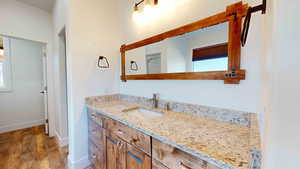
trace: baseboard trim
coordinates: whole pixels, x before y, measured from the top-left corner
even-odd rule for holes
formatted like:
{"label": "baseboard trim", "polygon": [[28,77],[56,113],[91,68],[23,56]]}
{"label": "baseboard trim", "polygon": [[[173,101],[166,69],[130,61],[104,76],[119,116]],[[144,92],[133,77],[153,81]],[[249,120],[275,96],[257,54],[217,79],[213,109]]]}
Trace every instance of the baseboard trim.
{"label": "baseboard trim", "polygon": [[45,122],[45,120],[43,119],[39,120],[37,120],[29,122],[24,122],[12,124],[10,125],[0,126],[0,133],[10,132],[12,131],[28,128],[44,124]]}
{"label": "baseboard trim", "polygon": [[55,135],[56,141],[60,147],[63,147],[68,145],[69,143],[68,137],[62,138],[60,136],[56,131],[56,137]]}
{"label": "baseboard trim", "polygon": [[68,168],[71,169],[83,169],[89,166],[90,164],[90,160],[89,162],[88,156],[86,156],[77,161],[72,161],[70,158],[70,156],[68,156]]}

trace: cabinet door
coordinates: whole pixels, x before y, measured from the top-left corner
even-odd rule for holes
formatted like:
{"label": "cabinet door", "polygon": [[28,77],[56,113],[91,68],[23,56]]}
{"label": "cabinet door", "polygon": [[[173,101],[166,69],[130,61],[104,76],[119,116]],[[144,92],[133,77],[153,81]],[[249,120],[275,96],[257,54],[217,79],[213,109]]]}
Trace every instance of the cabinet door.
{"label": "cabinet door", "polygon": [[135,148],[129,144],[127,144],[126,162],[126,169],[151,169],[151,158],[145,153]]}
{"label": "cabinet door", "polygon": [[126,169],[126,143],[114,136],[111,135],[106,137],[106,155],[107,169]]}

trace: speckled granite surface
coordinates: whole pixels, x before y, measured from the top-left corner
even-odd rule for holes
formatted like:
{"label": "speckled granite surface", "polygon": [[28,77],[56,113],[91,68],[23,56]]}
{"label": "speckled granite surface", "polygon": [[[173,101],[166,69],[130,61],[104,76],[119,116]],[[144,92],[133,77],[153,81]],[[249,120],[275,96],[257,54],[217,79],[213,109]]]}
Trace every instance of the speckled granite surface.
{"label": "speckled granite surface", "polygon": [[[213,164],[223,169],[260,169],[260,160],[261,158],[258,125],[255,114],[249,113],[239,113],[234,111],[234,115],[230,114],[228,110],[218,109],[223,111],[213,111],[212,115],[209,115],[209,111],[204,113],[186,112],[186,110],[182,112],[175,112],[176,108],[173,107],[172,111],[164,111],[164,115],[157,117],[147,117],[136,111],[125,113],[122,110],[134,107],[145,107],[149,108],[149,103],[139,100],[146,100],[144,98],[122,95],[115,95],[91,97],[86,99],[86,103],[89,109],[141,131],[161,141],[176,147],[186,152],[196,156]],[[235,121],[218,119],[219,116],[224,117],[224,110],[230,115],[224,119],[230,119],[233,117],[242,117],[243,115],[247,115],[247,123],[236,123],[241,120]],[[185,107],[186,105],[177,102],[177,107]]]}

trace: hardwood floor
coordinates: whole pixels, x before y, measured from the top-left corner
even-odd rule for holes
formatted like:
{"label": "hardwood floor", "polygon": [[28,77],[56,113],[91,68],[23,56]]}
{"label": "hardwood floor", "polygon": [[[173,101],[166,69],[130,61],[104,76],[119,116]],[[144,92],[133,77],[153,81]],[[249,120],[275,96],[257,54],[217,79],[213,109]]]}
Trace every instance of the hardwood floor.
{"label": "hardwood floor", "polygon": [[[7,133],[0,134],[0,169],[68,169],[67,164],[68,147],[60,148],[57,144],[54,137],[49,137],[44,134],[44,126],[38,126],[32,128],[24,129]],[[86,169],[92,169],[91,167]]]}

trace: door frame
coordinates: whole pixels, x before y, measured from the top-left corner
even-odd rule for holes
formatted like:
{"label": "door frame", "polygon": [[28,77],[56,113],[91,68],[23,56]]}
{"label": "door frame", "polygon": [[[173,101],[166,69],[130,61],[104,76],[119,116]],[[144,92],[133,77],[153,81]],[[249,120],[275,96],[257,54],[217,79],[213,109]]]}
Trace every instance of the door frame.
{"label": "door frame", "polygon": [[[44,115],[45,123],[45,132],[48,136],[49,134],[50,127],[49,123],[49,119],[48,100],[49,102],[48,95],[48,81],[47,76],[48,78],[47,72],[48,68],[47,53],[47,45],[45,45],[42,50],[42,54],[43,70],[43,82],[41,92],[43,94],[44,106],[44,111],[45,117]],[[51,126],[52,128],[52,125]]]}

